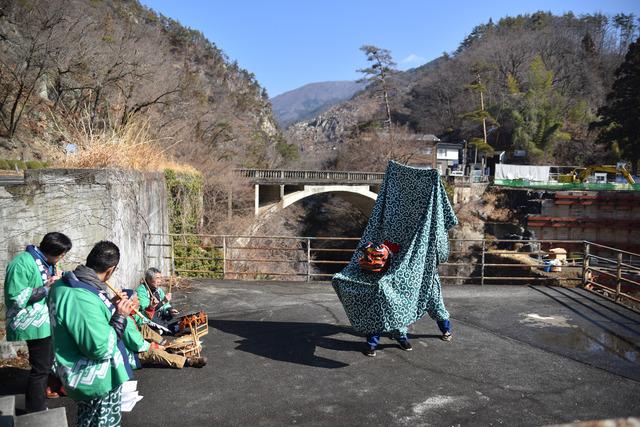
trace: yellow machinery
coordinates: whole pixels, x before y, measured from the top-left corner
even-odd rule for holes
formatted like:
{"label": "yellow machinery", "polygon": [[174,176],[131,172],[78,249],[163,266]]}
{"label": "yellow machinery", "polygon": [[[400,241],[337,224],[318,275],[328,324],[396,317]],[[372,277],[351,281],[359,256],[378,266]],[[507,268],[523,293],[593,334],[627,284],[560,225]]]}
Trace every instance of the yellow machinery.
{"label": "yellow machinery", "polygon": [[635,184],[635,181],[633,177],[627,170],[624,164],[620,164],[616,165],[595,165],[584,168],[575,169],[568,174],[559,176],[557,181],[564,183],[584,183],[593,173],[600,172],[623,175],[629,184]]}

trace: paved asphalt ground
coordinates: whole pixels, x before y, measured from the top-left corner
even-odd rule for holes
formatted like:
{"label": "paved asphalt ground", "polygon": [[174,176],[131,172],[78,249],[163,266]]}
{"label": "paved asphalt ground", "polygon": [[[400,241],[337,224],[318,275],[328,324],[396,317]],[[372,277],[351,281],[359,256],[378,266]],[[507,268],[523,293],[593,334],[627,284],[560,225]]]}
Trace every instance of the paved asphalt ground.
{"label": "paved asphalt ground", "polygon": [[[451,286],[444,289],[445,301],[454,321],[454,340],[448,343],[440,340],[435,322],[425,317],[410,328],[414,350],[405,353],[392,340],[384,340],[376,358],[362,356],[363,338],[353,334],[337,297],[329,284],[199,281],[188,292],[174,293],[174,305],[180,308],[203,309],[209,313],[209,333],[204,340],[204,352],[210,364],[202,369],[143,369],[136,374],[143,399],[123,420],[123,426],[279,426],[283,425],[480,426],[539,426],[570,421],[640,416],[640,316],[581,290],[549,287],[503,286]],[[24,374],[0,371],[0,380],[11,389],[23,388]],[[51,406],[66,406],[71,422],[75,419],[75,405],[68,399],[49,400]]]}

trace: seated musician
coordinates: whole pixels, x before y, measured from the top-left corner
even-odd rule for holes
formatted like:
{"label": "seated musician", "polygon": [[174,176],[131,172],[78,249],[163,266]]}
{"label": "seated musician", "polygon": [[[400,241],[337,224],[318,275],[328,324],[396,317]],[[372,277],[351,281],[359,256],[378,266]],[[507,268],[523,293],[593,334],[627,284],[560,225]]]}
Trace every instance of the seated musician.
{"label": "seated musician", "polygon": [[[163,290],[160,286],[162,282],[161,272],[157,269],[152,267],[146,271],[143,279],[140,284],[136,289],[136,291],[140,304],[140,313],[144,314],[149,320],[153,320],[162,323],[168,323],[178,315],[178,311],[172,307],[170,303],[171,297],[170,293],[165,294]],[[144,320],[136,316],[136,323],[141,329],[141,331],[145,336],[149,327]]]}
{"label": "seated musician", "polygon": [[[206,357],[187,357],[177,354],[172,354],[165,350],[165,346],[170,342],[154,331],[150,328],[145,328],[144,339],[141,334],[130,334],[135,339],[123,340],[129,354],[131,365],[136,368],[145,367],[168,367],[180,369],[184,367],[191,367],[200,368],[204,367],[207,363]],[[132,290],[123,290],[132,301],[135,309],[139,310],[139,302]],[[133,355],[137,353],[137,359]],[[134,325],[134,322],[128,322]]]}

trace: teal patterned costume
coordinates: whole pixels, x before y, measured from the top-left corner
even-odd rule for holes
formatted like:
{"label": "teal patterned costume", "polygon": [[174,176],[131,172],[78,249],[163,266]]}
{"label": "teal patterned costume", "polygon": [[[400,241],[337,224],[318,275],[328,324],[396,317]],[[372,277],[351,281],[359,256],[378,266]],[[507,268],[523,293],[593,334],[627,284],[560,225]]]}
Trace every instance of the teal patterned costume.
{"label": "teal patterned costume", "polygon": [[387,241],[400,244],[400,251],[390,259],[389,269],[385,272],[375,273],[361,269],[358,263],[361,252],[357,250],[349,264],[341,272],[334,275],[332,283],[351,323],[357,331],[366,334],[400,331],[405,332],[408,326],[427,314],[437,321],[444,321],[450,318],[443,301],[437,266],[448,258],[449,248],[447,231],[458,223],[437,170],[410,167],[391,161],[388,166],[379,194],[368,223],[360,242],[360,248],[370,242],[377,244]]}
{"label": "teal patterned costume", "polygon": [[77,401],[78,411],[78,427],[115,427],[121,425],[121,404],[122,398],[121,394],[122,386],[119,386],[102,397],[86,401]]}

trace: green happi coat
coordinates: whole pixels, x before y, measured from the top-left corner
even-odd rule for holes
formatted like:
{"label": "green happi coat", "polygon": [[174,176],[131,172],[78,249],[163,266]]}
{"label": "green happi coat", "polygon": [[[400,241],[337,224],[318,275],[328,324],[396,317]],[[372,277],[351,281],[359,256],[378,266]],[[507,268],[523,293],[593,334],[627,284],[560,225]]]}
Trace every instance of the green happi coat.
{"label": "green happi coat", "polygon": [[49,337],[51,333],[49,314],[45,298],[28,305],[28,301],[34,289],[44,285],[40,272],[32,255],[25,251],[15,257],[7,267],[5,279],[5,293],[4,297],[6,310],[6,335],[7,341],[16,341],[40,339]]}
{"label": "green happi coat", "polygon": [[[51,315],[55,354],[54,368],[71,398],[78,400],[89,400],[103,396],[130,379],[122,354],[117,345],[117,336],[115,330],[109,323],[112,313],[97,295],[86,289],[71,287],[61,279],[53,285],[49,295],[49,307]],[[128,324],[122,339],[126,340],[127,332],[132,333]]]}
{"label": "green happi coat", "polygon": [[[140,304],[139,312],[144,314],[144,310],[148,308],[151,304],[151,296],[147,287],[143,282],[136,289],[136,293],[138,297]],[[164,313],[171,308],[170,302],[166,302],[156,311],[159,313]],[[166,297],[164,292],[161,288],[157,288],[157,296],[161,302]],[[137,315],[135,315],[136,323],[140,326],[146,322]]]}
{"label": "green happi coat", "polygon": [[130,364],[133,369],[139,369],[141,366],[137,357],[137,353],[149,351],[150,343],[144,340],[143,336],[136,326],[136,324],[132,317],[128,317],[125,331],[122,337],[122,340],[126,348]]}

